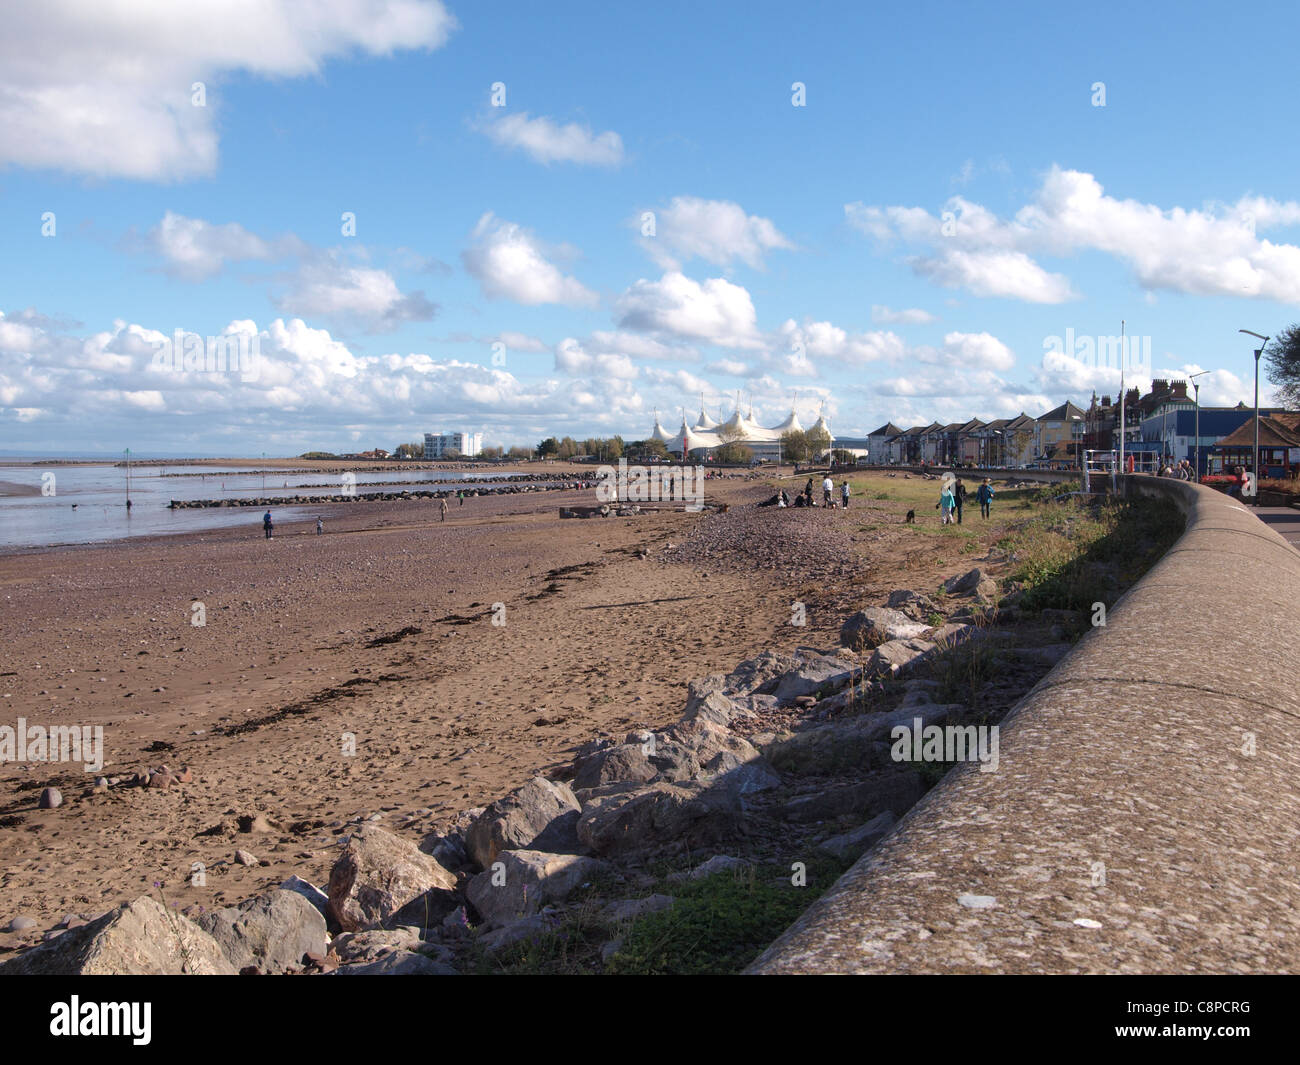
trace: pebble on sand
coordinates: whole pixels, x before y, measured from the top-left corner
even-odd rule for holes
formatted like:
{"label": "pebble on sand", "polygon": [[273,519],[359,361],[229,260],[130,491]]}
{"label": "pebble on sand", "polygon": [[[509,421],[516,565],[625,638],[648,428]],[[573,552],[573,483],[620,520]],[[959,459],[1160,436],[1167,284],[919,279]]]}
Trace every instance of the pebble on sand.
{"label": "pebble on sand", "polygon": [[47,787],[42,790],[40,795],[38,804],[40,809],[51,809],[59,806],[63,803],[63,798],[58,788],[52,787]]}

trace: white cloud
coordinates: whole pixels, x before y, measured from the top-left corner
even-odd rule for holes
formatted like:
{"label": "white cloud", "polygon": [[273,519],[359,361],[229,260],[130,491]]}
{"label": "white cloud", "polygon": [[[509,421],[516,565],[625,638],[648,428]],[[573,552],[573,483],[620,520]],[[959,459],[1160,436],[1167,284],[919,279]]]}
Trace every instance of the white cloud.
{"label": "white cloud", "polygon": [[914,308],[895,310],[883,305],[872,305],[872,321],[881,324],[929,324],[939,320],[932,314],[922,309]]}
{"label": "white cloud", "polygon": [[807,320],[800,324],[791,319],[783,323],[776,333],[774,338],[780,348],[797,353],[801,352],[813,360],[826,359],[856,368],[881,361],[894,361],[902,357],[906,348],[902,339],[892,332],[873,331],[868,333],[852,334],[830,322]]}
{"label": "white cloud", "polygon": [[1015,363],[1015,357],[1009,348],[995,337],[987,333],[963,333],[954,331],[944,335],[943,360],[957,366],[1002,371],[1011,369]]}
{"label": "white cloud", "polygon": [[314,256],[303,262],[291,276],[289,289],[274,300],[277,307],[288,313],[361,320],[374,330],[392,329],[404,321],[430,320],[436,315],[436,307],[425,298],[422,292],[402,293],[393,277],[385,270],[349,265],[338,252]]}
{"label": "white cloud", "polygon": [[1067,255],[1090,250],[1103,252],[1129,265],[1142,288],[1195,294],[1266,298],[1300,304],[1300,246],[1272,242],[1259,236],[1260,230],[1300,224],[1300,203],[1245,196],[1232,205],[1208,205],[1201,209],[1171,208],[1110,197],[1092,174],[1052,167],[1032,202],[1020,208],[1012,219],[1000,219],[984,207],[955,196],[938,218],[921,208],[845,205],[848,223],[884,244],[896,239],[929,247],[927,253],[910,259],[915,272],[945,285],[966,288],[977,295],[1010,297],[1038,303],[1057,303],[1075,297],[1067,277],[1044,270],[1030,255]]}
{"label": "white cloud", "polygon": [[461,255],[467,271],[478,280],[488,298],[506,298],[525,305],[554,304],[591,307],[599,301],[597,295],[575,279],[564,274],[547,259],[544,247],[529,233],[520,226],[495,217],[492,212],[487,212],[480,219],[471,236],[471,244]]}
{"label": "white cloud", "polygon": [[626,380],[636,379],[639,370],[626,355],[588,352],[579,341],[573,338],[565,338],[555,348],[555,368],[570,374],[600,375]]}
{"label": "white cloud", "polygon": [[659,281],[639,280],[624,293],[617,305],[620,327],[648,333],[662,333],[726,347],[753,348],[761,344],[756,328],[756,313],[747,289],[719,277],[698,282],[676,271],[669,271]]}
{"label": "white cloud", "polygon": [[[212,174],[217,167],[218,143],[215,121],[219,103],[218,82],[237,71],[257,76],[294,77],[318,73],[328,59],[359,53],[382,57],[398,50],[438,48],[457,25],[440,0],[323,0],[317,3],[275,0],[232,7],[226,0],[190,0],[182,6],[167,0],[135,0],[131,3],[102,3],[97,0],[53,0],[8,11],[0,41],[0,164],[63,170],[103,177],[169,180]],[[206,106],[193,106],[191,85],[197,81],[206,83]]]}
{"label": "white cloud", "polygon": [[216,225],[204,220],[176,214],[169,210],[149,234],[149,240],[154,250],[164,258],[172,272],[189,280],[201,280],[217,275],[228,261],[269,260],[278,254],[272,244],[236,223]]}
{"label": "white cloud", "polygon": [[[655,210],[655,235],[642,237],[641,244],[662,269],[677,270],[686,261],[697,257],[717,266],[727,266],[737,259],[754,268],[762,268],[765,253],[774,249],[791,249],[795,246],[766,218],[748,215],[737,203],[684,196],[673,197],[669,206]],[[643,224],[638,214],[634,224]]]}
{"label": "white cloud", "polygon": [[569,162],[585,165],[615,167],[623,163],[624,153],[622,141],[617,132],[609,131],[594,135],[589,127],[573,123],[561,126],[546,116],[531,118],[524,112],[502,116],[482,126],[487,135],[499,145],[523,150],[540,163]]}

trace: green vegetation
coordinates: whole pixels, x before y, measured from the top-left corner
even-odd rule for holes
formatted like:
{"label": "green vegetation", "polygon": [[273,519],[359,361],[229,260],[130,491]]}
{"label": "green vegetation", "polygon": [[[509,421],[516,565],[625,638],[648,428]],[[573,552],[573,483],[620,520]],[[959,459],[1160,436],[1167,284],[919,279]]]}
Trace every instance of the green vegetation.
{"label": "green vegetation", "polygon": [[1047,608],[1090,610],[1095,602],[1113,603],[1115,595],[1135,582],[1181,535],[1183,524],[1175,506],[1166,500],[1146,499],[1092,503],[1081,497],[1061,503],[1040,504],[1034,517],[1017,523],[1011,532],[997,543],[997,548],[1011,555],[1016,569],[1008,576],[1026,585],[1018,605],[1029,611]]}
{"label": "green vegetation", "polygon": [[[724,871],[697,881],[671,881],[663,868],[652,892],[674,896],[674,906],[621,925],[611,925],[598,918],[614,884],[596,882],[570,898],[565,914],[551,931],[527,942],[508,947],[491,955],[478,950],[469,971],[480,974],[588,974],[601,972],[621,975],[738,974],[832,884],[848,865],[821,853],[806,860],[806,886],[794,886],[790,865],[762,865],[743,870]],[[615,937],[623,940],[619,951],[602,964],[601,947]],[[628,897],[644,897],[648,891]]]}
{"label": "green vegetation", "polygon": [[773,864],[719,873],[701,880],[664,885],[661,891],[675,895],[677,901],[671,909],[648,915],[635,923],[624,937],[622,947],[606,965],[605,972],[626,975],[731,974],[740,972],[815,901],[847,867],[829,856],[816,855],[806,861],[806,886],[794,886],[791,866]]}

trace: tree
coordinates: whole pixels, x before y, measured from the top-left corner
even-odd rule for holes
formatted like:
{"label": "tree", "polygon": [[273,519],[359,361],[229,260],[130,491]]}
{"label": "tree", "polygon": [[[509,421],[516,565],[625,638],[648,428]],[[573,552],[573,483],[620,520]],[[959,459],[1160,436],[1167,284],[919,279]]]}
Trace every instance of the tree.
{"label": "tree", "polygon": [[395,450],[394,457],[398,459],[418,459],[423,457],[424,450],[423,443],[414,442],[399,444]]}
{"label": "tree", "polygon": [[581,447],[571,436],[565,436],[559,443],[557,450],[557,457],[562,460],[569,460],[581,453]]}
{"label": "tree", "polygon": [[516,445],[510,448],[508,452],[508,457],[514,461],[519,461],[530,460],[534,454],[532,450],[524,446]]}
{"label": "tree", "polygon": [[831,454],[832,461],[837,464],[850,465],[856,463],[856,456],[850,451],[842,449],[834,449]]}
{"label": "tree", "polygon": [[813,429],[805,433],[808,449],[808,458],[812,460],[819,459],[823,453],[829,449],[831,444],[830,434],[823,429]]}
{"label": "tree", "polygon": [[717,461],[725,463],[747,463],[751,461],[753,454],[752,450],[741,442],[746,438],[741,430],[724,427],[717,432],[723,444],[714,450],[714,456]]}
{"label": "tree", "polygon": [[807,434],[801,430],[789,430],[781,435],[780,440],[782,458],[796,463],[804,461],[808,456],[808,445]]}
{"label": "tree", "polygon": [[1294,409],[1300,406],[1300,323],[1286,328],[1269,342],[1263,357],[1268,367],[1267,378],[1277,388],[1279,398],[1286,407]]}
{"label": "tree", "polygon": [[456,460],[461,458],[462,454],[460,450],[455,448],[448,448],[443,451],[443,459]]}
{"label": "tree", "polygon": [[560,446],[559,442],[555,437],[550,437],[543,440],[538,446],[535,453],[542,458],[547,458],[555,456],[559,452]]}
{"label": "tree", "polygon": [[500,459],[504,453],[502,447],[483,447],[480,452],[480,457],[489,461],[495,461]]}

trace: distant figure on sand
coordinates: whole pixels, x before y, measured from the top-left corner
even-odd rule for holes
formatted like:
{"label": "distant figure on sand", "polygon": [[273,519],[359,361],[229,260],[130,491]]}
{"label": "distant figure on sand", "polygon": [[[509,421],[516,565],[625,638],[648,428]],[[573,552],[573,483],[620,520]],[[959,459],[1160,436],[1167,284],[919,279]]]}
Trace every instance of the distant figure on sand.
{"label": "distant figure on sand", "polygon": [[977,499],[980,505],[981,516],[986,519],[990,517],[990,509],[994,491],[988,478],[985,478],[983,482],[979,487],[977,491]]}
{"label": "distant figure on sand", "polygon": [[272,538],[273,525],[271,513],[269,510],[264,514],[263,523],[265,538],[269,539]]}
{"label": "distant figure on sand", "polygon": [[440,520],[445,522],[448,509],[447,501],[445,497],[440,497],[439,501],[440,513]]}
{"label": "distant figure on sand", "polygon": [[841,492],[842,508],[847,509],[849,504],[850,488],[847,480],[844,480],[841,485]]}
{"label": "distant figure on sand", "polygon": [[813,478],[810,476],[807,481],[804,490],[805,506],[813,506],[813,493],[814,489],[813,484]]}
{"label": "distant figure on sand", "polygon": [[823,497],[824,505],[830,506],[832,500],[832,495],[834,488],[833,481],[828,472],[822,483]]}
{"label": "distant figure on sand", "polygon": [[462,506],[464,505],[464,494],[463,489],[462,491],[458,491],[458,495],[459,505]]}
{"label": "distant figure on sand", "polygon": [[323,518],[318,516],[316,526],[316,531],[317,535],[322,535],[324,526],[323,525]]}
{"label": "distant figure on sand", "polygon": [[962,518],[964,502],[967,494],[967,491],[961,479],[957,477],[953,491],[955,506],[956,520],[957,524],[962,524]]}

